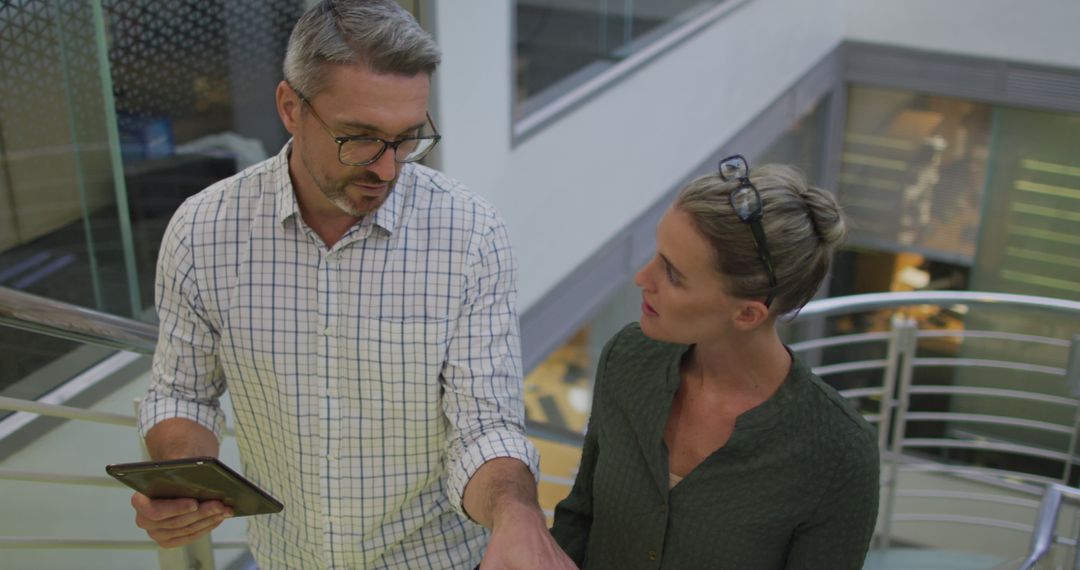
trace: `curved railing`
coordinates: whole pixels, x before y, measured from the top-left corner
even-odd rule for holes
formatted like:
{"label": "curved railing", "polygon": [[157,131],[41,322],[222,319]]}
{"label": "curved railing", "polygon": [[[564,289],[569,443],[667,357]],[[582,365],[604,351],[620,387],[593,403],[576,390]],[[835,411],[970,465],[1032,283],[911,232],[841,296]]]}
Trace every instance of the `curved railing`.
{"label": "curved railing", "polygon": [[[942,409],[922,409],[917,402],[923,398],[978,398],[1046,406],[1077,417],[1080,398],[1080,303],[1039,297],[979,292],[917,292],[858,295],[813,301],[783,328],[788,345],[861,409],[868,420],[878,426],[883,459],[883,518],[877,533],[878,546],[888,546],[903,525],[930,522],[968,525],[1030,535],[1040,494],[1047,485],[1068,484],[1078,461],[1074,450],[1080,442],[1080,422],[1062,423],[1046,418]],[[157,332],[149,325],[0,288],[0,324],[143,354],[152,353]],[[920,306],[963,308],[966,315],[1002,308],[1028,311],[1037,321],[1055,319],[1071,322],[1056,334],[964,326],[950,330],[926,325],[916,318]],[[921,380],[926,371],[944,368],[954,371],[973,370],[1017,371],[1047,380],[1042,391],[1020,386],[989,386],[930,383]],[[1033,347],[1055,354],[1051,362],[1010,359],[1007,354],[929,354],[919,346],[936,341],[961,346],[977,342],[998,342],[1013,347]],[[0,408],[72,419],[134,426],[133,417],[0,397]],[[30,537],[0,537],[0,548],[154,548],[150,541],[100,541]],[[942,512],[926,512],[902,508],[907,501],[956,504],[961,502],[1031,510],[1025,521],[964,513],[960,508]],[[987,453],[1003,453],[1060,466],[1060,474],[963,462],[950,455]],[[86,485],[116,485],[107,477],[0,470],[0,479]],[[1057,449],[1002,437],[979,436],[981,427],[1042,433],[1068,442]],[[910,473],[961,480],[977,489],[911,488],[902,483]],[[841,334],[830,334],[837,321],[867,314],[877,315],[876,327],[853,328]],[[918,425],[972,425],[971,435],[955,428],[933,436],[913,432]],[[572,481],[544,476],[543,483],[567,485]],[[1076,545],[1072,538],[1059,536],[1051,542],[1068,546]],[[854,353],[854,358],[836,358],[836,353]],[[216,543],[222,547],[237,547],[243,543]],[[861,379],[856,385],[846,385],[852,377]]]}
{"label": "curved railing", "polygon": [[[883,460],[882,518],[877,533],[877,547],[886,547],[899,536],[906,544],[914,542],[901,530],[938,522],[943,530],[963,526],[1011,532],[1024,539],[1033,531],[1032,521],[1043,490],[1049,485],[1066,485],[1075,478],[1080,425],[1076,422],[1080,389],[1080,302],[1039,297],[977,292],[912,292],[863,295],[826,299],[809,303],[787,327],[791,349],[811,360],[828,350],[854,352],[855,347],[878,347],[872,357],[817,362],[813,369],[862,409],[867,420],[877,425]],[[951,307],[970,320],[978,320],[979,312],[1024,311],[1031,323],[1054,321],[1065,324],[1043,333],[975,328],[966,323],[955,329],[936,328],[915,318],[916,307]],[[828,319],[868,313],[888,314],[888,326],[881,330],[857,330],[846,334],[826,335]],[[1022,376],[1030,385],[980,383],[971,379],[1003,373]],[[954,354],[932,353],[922,345],[946,342],[957,349]],[[1007,466],[982,464],[989,453],[1013,458]],[[1051,361],[1034,362],[1009,356],[1053,353]],[[843,377],[860,374],[863,381],[856,387],[844,387]],[[1056,543],[1075,548],[1075,536],[1057,536]],[[987,410],[956,409],[956,403],[965,400]],[[1062,443],[1057,448],[1030,442],[1056,439]],[[1014,513],[1020,508],[1024,516],[993,516],[987,512]],[[977,348],[979,343],[1008,347],[1000,350]],[[937,486],[910,484],[919,476]],[[1046,417],[1023,411],[1037,405]],[[803,339],[798,330],[809,329],[811,338]]]}
{"label": "curved railing", "polygon": [[798,314],[795,321],[822,316],[831,316],[883,309],[892,309],[917,305],[934,305],[938,306],[961,305],[1006,306],[1044,310],[1060,311],[1080,318],[1080,302],[1062,299],[1034,296],[987,292],[959,291],[921,291],[919,292],[896,292],[864,294],[820,299],[809,302]]}

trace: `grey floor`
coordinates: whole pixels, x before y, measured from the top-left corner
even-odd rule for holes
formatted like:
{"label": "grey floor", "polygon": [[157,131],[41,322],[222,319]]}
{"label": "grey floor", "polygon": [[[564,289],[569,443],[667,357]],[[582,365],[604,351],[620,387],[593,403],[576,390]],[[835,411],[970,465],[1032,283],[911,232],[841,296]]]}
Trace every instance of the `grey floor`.
{"label": "grey floor", "polygon": [[1006,558],[970,552],[902,548],[871,552],[868,556],[863,570],[988,570],[997,568],[1002,564],[1008,562]]}

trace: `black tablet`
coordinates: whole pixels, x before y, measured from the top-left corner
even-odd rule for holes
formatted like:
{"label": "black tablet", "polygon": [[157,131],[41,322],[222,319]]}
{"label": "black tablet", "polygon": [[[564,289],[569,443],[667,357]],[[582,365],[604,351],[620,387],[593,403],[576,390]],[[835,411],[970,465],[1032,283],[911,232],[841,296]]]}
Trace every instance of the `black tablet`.
{"label": "black tablet", "polygon": [[213,457],[194,457],[184,459],[113,464],[106,466],[107,473],[133,489],[153,499],[193,498],[199,500],[219,500],[233,509],[236,516],[276,513],[283,509],[282,503],[260,488]]}

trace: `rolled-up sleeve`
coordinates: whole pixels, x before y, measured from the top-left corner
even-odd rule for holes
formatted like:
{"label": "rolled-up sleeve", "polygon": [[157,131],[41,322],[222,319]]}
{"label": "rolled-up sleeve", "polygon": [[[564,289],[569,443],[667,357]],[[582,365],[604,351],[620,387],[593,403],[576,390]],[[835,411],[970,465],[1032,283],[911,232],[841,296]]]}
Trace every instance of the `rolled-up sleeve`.
{"label": "rolled-up sleeve", "polygon": [[224,377],[216,355],[219,337],[201,301],[195,276],[196,265],[190,244],[190,228],[186,208],[182,205],[172,219],[164,235],[157,266],[155,292],[157,310],[160,322],[158,341],[153,359],[150,388],[139,407],[139,431],[143,437],[156,424],[166,419],[183,418],[195,421],[209,429],[220,439],[224,430],[225,419],[218,400],[225,389]]}
{"label": "rolled-up sleeve", "polygon": [[465,486],[480,466],[493,458],[508,457],[519,459],[528,466],[535,479],[539,481],[539,454],[525,435],[520,339],[516,309],[516,263],[512,255],[508,233],[503,223],[494,213],[489,213],[490,225],[478,237],[477,244],[470,253],[464,288],[462,311],[449,347],[442,379],[445,391],[443,406],[452,430],[447,442],[448,498],[455,509],[465,517],[462,501]]}

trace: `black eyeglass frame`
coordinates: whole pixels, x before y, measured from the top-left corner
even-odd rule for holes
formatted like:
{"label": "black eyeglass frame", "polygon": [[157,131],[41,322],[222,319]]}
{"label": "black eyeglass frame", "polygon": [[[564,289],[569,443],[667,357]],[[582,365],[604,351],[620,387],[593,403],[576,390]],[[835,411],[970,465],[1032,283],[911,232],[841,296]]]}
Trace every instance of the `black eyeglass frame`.
{"label": "black eyeglass frame", "polygon": [[[760,194],[756,187],[749,179],[749,168],[747,160],[741,155],[735,154],[719,161],[718,172],[723,181],[728,182],[735,180],[740,184],[730,194],[730,202],[734,211],[741,221],[749,226],[753,236],[758,255],[767,274],[770,289],[764,304],[769,307],[774,297],[777,281],[763,226],[761,221],[763,216],[763,206]],[[725,172],[725,164],[733,164],[736,172],[740,171],[745,174],[733,176]],[[749,209],[744,206],[750,204]]]}
{"label": "black eyeglass frame", "polygon": [[[442,138],[430,114],[426,112],[426,118],[433,131],[433,135],[417,136],[408,136],[392,141],[377,137],[362,135],[342,136],[335,133],[317,112],[311,102],[305,95],[290,84],[290,86],[300,99],[302,103],[306,104],[314,117],[332,137],[338,146],[338,159],[340,163],[349,166],[367,166],[373,164],[379,160],[389,148],[393,149],[393,155],[395,162],[402,164],[420,161],[430,153]],[[379,151],[375,153],[374,157],[366,161],[354,162],[345,160],[342,156],[343,145],[351,141],[380,142],[382,146]],[[398,147],[406,142],[420,140],[432,140],[431,145],[416,157],[408,160],[399,160],[397,154]]]}

